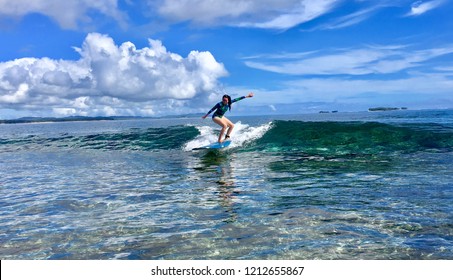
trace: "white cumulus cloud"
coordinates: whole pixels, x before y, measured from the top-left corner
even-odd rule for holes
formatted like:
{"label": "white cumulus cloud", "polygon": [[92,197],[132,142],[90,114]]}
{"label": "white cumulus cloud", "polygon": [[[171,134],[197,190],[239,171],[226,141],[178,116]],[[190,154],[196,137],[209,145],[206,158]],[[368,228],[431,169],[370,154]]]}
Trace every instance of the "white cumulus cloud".
{"label": "white cumulus cloud", "polygon": [[[138,49],[130,41],[117,46],[111,37],[97,33],[89,33],[81,47],[75,49],[81,56],[79,60],[56,60],[48,58],[23,58],[0,63],[0,108],[6,109],[29,110],[47,108],[57,114],[106,115],[118,114],[135,115],[150,115],[186,104],[187,101],[200,96],[208,96],[218,85],[218,79],[228,74],[222,63],[217,62],[210,52],[191,51],[186,57],[170,52],[157,40],[149,40],[149,47]],[[169,100],[182,100],[179,103]]]}

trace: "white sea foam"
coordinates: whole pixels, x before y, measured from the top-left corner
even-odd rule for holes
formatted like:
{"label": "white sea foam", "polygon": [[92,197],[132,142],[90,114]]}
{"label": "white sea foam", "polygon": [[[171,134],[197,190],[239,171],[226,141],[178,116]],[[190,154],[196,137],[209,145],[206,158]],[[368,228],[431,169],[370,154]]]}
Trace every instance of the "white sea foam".
{"label": "white sea foam", "polygon": [[[243,124],[239,121],[235,125],[234,129],[230,136],[231,136],[232,142],[228,148],[233,148],[242,146],[246,143],[260,138],[271,128],[272,124],[271,122],[255,127]],[[219,129],[209,126],[202,126],[197,128],[201,133],[194,139],[188,142],[184,147],[184,151],[189,151],[195,148],[204,146],[217,141],[218,137]]]}
{"label": "white sea foam", "polygon": [[217,137],[216,132],[213,127],[208,126],[204,126],[198,127],[199,126],[195,127],[199,130],[200,134],[194,139],[185,144],[184,149],[185,151],[189,151],[195,148],[205,146],[216,141],[217,141]]}

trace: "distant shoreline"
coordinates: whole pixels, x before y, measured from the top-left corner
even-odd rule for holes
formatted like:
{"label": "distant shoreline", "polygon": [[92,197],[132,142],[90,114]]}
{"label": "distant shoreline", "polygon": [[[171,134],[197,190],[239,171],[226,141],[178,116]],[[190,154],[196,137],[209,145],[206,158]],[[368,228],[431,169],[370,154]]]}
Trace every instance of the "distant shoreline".
{"label": "distant shoreline", "polygon": [[[89,121],[106,121],[129,120],[139,120],[152,119],[156,120],[163,119],[172,119],[195,118],[199,118],[205,113],[192,113],[194,114],[174,115],[169,115],[156,117],[146,116],[102,116],[92,117],[80,116],[60,117],[62,118],[54,117],[25,117],[16,119],[12,119],[0,120],[0,124],[16,124],[39,123],[51,123],[66,122]],[[358,112],[351,111],[324,111],[305,113],[306,114],[324,114],[329,113],[334,114],[368,112],[402,111],[414,111],[437,110],[453,110],[453,108],[435,109],[412,109],[410,110],[406,107],[373,107],[368,109],[368,111],[356,111]],[[269,116],[282,115],[298,115],[296,114],[269,114]],[[252,115],[240,115],[238,116],[234,115],[233,118],[242,117],[248,117]],[[298,114],[304,114],[303,112]]]}
{"label": "distant shoreline", "polygon": [[64,122],[85,121],[89,121],[110,120],[115,120],[115,118],[113,117],[91,117],[75,116],[73,117],[66,117],[62,118],[50,117],[26,117],[17,119],[5,120],[0,120],[0,124],[12,124],[31,123],[35,123],[56,122]]}
{"label": "distant shoreline", "polygon": [[180,118],[197,117],[202,115],[202,113],[197,114],[179,115],[171,116],[153,117],[131,116],[116,116],[104,117],[100,116],[94,117],[76,116],[64,117],[60,118],[54,117],[25,117],[16,119],[0,120],[0,124],[16,124],[37,123],[60,122],[65,122],[88,121],[112,121],[117,120],[140,119],[152,119],[175,118]]}

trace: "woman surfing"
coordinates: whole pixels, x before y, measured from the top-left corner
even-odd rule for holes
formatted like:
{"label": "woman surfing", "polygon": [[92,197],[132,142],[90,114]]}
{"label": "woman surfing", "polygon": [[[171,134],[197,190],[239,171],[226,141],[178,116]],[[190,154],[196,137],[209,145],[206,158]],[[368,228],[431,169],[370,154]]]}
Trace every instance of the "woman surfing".
{"label": "woman surfing", "polygon": [[[254,93],[250,93],[246,96],[244,96],[233,99],[228,95],[224,95],[221,102],[217,103],[207,114],[202,117],[204,119],[211,113],[216,110],[213,115],[212,118],[214,122],[222,127],[219,135],[218,142],[221,143],[229,139],[232,131],[233,131],[234,125],[231,121],[223,115],[229,110],[231,110],[231,104],[240,100],[253,97]],[[224,132],[226,135],[224,139],[222,139]]]}

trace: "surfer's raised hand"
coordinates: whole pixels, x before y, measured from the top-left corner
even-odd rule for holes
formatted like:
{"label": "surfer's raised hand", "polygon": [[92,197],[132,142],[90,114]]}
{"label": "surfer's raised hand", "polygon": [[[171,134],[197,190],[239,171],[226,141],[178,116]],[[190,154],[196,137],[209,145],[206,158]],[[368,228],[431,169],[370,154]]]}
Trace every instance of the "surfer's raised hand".
{"label": "surfer's raised hand", "polygon": [[245,97],[250,98],[254,96],[253,92],[251,92]]}

